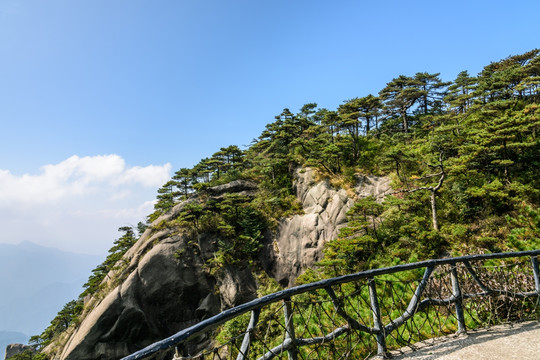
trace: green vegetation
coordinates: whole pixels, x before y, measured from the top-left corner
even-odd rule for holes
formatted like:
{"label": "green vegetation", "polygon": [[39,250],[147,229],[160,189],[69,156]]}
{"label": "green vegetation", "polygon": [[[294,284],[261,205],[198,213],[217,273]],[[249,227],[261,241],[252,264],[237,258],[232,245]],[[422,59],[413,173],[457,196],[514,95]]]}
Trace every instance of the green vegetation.
{"label": "green vegetation", "polygon": [[30,350],[26,350],[21,353],[13,356],[8,359],[9,360],[47,360],[47,358],[45,354],[41,353],[34,353]]}
{"label": "green vegetation", "polygon": [[[134,231],[131,227],[126,226],[118,228],[118,231],[125,233],[118,239],[114,241],[114,246],[109,250],[109,254],[103,263],[97,266],[93,271],[87,282],[83,286],[85,289],[80,297],[82,298],[88,295],[94,294],[100,287],[107,274],[112,270],[116,270],[120,265],[119,263],[123,256],[133,245],[138,239],[135,235]],[[141,229],[141,225],[139,225],[139,229]]]}
{"label": "green vegetation", "polygon": [[227,194],[218,201],[214,199],[207,200],[204,205],[196,204],[189,204],[180,213],[174,224],[190,232],[194,238],[201,233],[211,233],[219,246],[213,258],[208,260],[208,268],[213,272],[225,265],[233,265],[254,259],[262,245],[263,232],[266,227],[265,219],[261,212],[252,205],[248,197],[236,194]]}
{"label": "green vegetation", "polygon": [[[372,198],[359,199],[349,212],[349,225],[342,229],[339,238],[327,244],[324,259],[316,270],[307,272],[300,282],[381,266],[413,261],[454,253],[492,252],[539,248],[540,156],[540,49],[488,64],[475,78],[463,70],[453,82],[443,82],[437,73],[418,72],[412,76],[401,75],[389,81],[377,96],[371,94],[347,100],[335,110],[319,109],[315,103],[305,104],[296,115],[285,108],[246,150],[233,146],[222,148],[190,169],[182,168],[159,189],[154,211],[146,220],[150,224],[183,200],[189,200],[176,220],[152,226],[173,226],[193,234],[210,233],[216,236],[218,247],[215,257],[207,262],[211,272],[225,265],[256,262],[264,231],[273,229],[280,218],[301,211],[293,191],[293,173],[300,167],[314,167],[319,177],[344,187],[354,186],[356,174],[389,175],[394,191],[381,203]],[[122,256],[137,239],[131,228],[119,228],[125,234],[116,242],[106,260],[94,270],[81,296],[94,294],[109,271],[117,266]],[[207,188],[240,179],[253,181],[259,185],[255,197],[229,195],[217,200],[208,195]],[[55,319],[37,343],[44,344],[70,322]],[[73,323],[82,305],[79,299],[70,314]],[[139,223],[139,231],[143,232],[147,225]]]}
{"label": "green vegetation", "polygon": [[[117,230],[123,232],[122,236],[114,242],[114,246],[109,250],[109,254],[104,262],[96,267],[92,272],[88,280],[84,285],[84,290],[77,300],[73,300],[67,303],[51,322],[49,326],[39,335],[32,336],[30,339],[30,344],[35,346],[38,351],[44,348],[71,326],[79,324],[79,317],[82,313],[84,309],[84,297],[95,294],[102,286],[102,282],[110,271],[117,268],[122,257],[126,251],[130,249],[137,239],[131,227],[122,227]],[[29,352],[19,356],[27,356],[25,357],[15,357],[10,359],[27,359],[45,360],[44,354],[40,353],[33,355]],[[139,230],[145,229],[139,225]]]}

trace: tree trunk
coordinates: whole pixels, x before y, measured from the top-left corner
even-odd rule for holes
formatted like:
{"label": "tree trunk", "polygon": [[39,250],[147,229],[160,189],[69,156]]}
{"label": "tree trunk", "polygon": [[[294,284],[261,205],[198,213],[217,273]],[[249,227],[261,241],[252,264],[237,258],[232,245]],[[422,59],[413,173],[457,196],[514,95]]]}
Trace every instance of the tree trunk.
{"label": "tree trunk", "polygon": [[408,121],[407,116],[406,109],[403,111],[402,109],[401,114],[403,124],[403,128],[405,133],[408,133]]}
{"label": "tree trunk", "polygon": [[431,201],[432,219],[433,229],[438,232],[439,231],[438,224],[437,214],[436,207],[436,191],[432,190],[431,191],[431,195],[430,199]]}

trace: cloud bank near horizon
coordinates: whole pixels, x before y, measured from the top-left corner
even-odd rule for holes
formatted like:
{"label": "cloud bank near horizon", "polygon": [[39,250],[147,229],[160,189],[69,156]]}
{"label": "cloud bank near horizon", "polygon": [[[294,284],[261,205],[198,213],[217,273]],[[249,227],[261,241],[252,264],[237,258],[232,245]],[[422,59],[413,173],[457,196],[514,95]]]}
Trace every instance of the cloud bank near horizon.
{"label": "cloud bank near horizon", "polygon": [[56,164],[43,165],[37,174],[14,175],[8,170],[0,168],[0,225],[2,229],[0,236],[0,242],[17,243],[24,241],[31,241],[41,245],[56,247],[68,251],[95,253],[104,253],[118,236],[117,229],[122,226],[136,224],[152,212],[157,189],[170,178],[171,164],[140,166],[128,166],[121,156],[114,154],[79,157],[75,155]]}

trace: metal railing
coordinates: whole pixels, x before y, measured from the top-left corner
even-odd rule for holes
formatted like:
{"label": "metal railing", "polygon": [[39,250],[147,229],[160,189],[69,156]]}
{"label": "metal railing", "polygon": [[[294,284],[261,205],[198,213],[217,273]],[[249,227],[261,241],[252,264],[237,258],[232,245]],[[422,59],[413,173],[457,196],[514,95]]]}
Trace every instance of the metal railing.
{"label": "metal railing", "polygon": [[539,320],[540,276],[538,257],[540,250],[509,253],[500,253],[431,260],[366,271],[311,283],[280,291],[227,310],[121,359],[131,360],[155,357],[174,350],[173,359],[250,359],[267,360],[286,356],[289,360],[304,359],[355,359],[368,358],[375,355],[385,359],[391,351],[426,339],[506,322],[532,320]]}

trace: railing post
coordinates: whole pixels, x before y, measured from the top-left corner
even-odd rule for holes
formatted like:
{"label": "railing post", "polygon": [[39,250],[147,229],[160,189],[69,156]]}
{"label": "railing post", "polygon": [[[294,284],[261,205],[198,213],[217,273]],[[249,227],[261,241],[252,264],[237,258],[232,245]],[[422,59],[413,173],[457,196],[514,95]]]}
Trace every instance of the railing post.
{"label": "railing post", "polygon": [[537,294],[540,295],[540,274],[538,257],[536,256],[531,256],[531,259],[534,276],[535,285],[535,289]]}
{"label": "railing post", "polygon": [[175,346],[175,353],[173,357],[173,360],[180,360],[184,359],[184,358],[181,353],[181,349],[180,346]]}
{"label": "railing post", "polygon": [[259,316],[260,312],[260,309],[256,309],[251,312],[251,316],[241,347],[236,360],[243,360],[248,358],[248,354],[251,341],[252,333],[258,321]]}
{"label": "railing post", "polygon": [[368,283],[370,298],[371,308],[373,316],[374,324],[374,328],[377,332],[376,331],[377,347],[377,354],[379,358],[387,359],[386,336],[385,329],[382,323],[379,305],[377,295],[375,282],[373,278],[369,278]]}
{"label": "railing post", "polygon": [[464,313],[462,303],[463,298],[460,287],[459,282],[456,265],[454,264],[451,268],[451,278],[453,297],[455,300],[455,307],[456,315],[458,323],[458,329],[457,334],[466,333],[466,329],[464,317]]}
{"label": "railing post", "polygon": [[297,349],[295,344],[296,342],[294,326],[293,318],[293,314],[290,299],[283,299],[284,308],[285,328],[286,329],[285,340],[289,339],[292,343],[292,349],[288,350],[288,360],[297,360]]}

